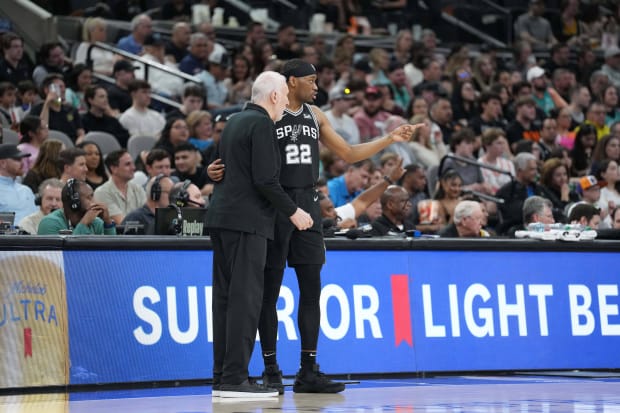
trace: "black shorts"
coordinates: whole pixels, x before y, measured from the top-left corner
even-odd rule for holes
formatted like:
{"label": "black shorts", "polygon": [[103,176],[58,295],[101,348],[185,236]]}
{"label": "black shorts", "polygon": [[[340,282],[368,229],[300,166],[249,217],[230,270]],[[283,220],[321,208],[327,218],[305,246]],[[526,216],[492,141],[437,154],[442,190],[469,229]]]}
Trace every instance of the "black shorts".
{"label": "black shorts", "polygon": [[302,209],[310,214],[313,220],[313,227],[304,231],[297,230],[288,217],[280,213],[277,214],[274,233],[274,239],[268,242],[266,268],[277,269],[283,269],[287,262],[290,267],[309,264],[322,265],[325,261],[325,246],[323,237],[321,212],[317,190],[312,189],[291,189],[285,190],[296,204]]}

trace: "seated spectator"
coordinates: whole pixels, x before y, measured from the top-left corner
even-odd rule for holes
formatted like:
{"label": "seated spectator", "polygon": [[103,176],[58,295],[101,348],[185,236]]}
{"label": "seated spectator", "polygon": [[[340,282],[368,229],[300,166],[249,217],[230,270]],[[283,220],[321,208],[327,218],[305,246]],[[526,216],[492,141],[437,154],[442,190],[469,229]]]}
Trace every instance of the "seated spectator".
{"label": "seated spectator", "polygon": [[415,115],[410,120],[411,124],[425,123],[425,127],[417,129],[414,133],[409,143],[416,161],[423,165],[426,169],[434,166],[438,166],[442,158],[447,154],[447,150],[442,138],[441,132],[437,129],[434,137],[431,131],[432,127],[431,122],[427,115]]}
{"label": "seated spectator", "polygon": [[220,109],[224,108],[227,104],[227,97],[229,92],[226,84],[228,77],[229,58],[226,52],[213,51],[208,58],[208,68],[197,75],[202,81],[206,90],[206,106],[209,110]]}
{"label": "seated spectator", "polygon": [[181,143],[174,148],[175,170],[171,175],[178,178],[179,181],[189,180],[202,191],[203,187],[208,184],[208,178],[205,169],[200,164],[200,154],[197,148],[190,143]]}
{"label": "seated spectator", "polygon": [[570,188],[569,183],[567,167],[558,159],[549,159],[544,163],[542,168],[540,182],[545,191],[545,197],[551,201],[553,205],[553,211],[555,220],[559,222],[564,222],[566,217],[563,212],[568,204],[580,201],[578,194]]}
{"label": "seated spectator", "polygon": [[146,200],[146,195],[143,188],[131,182],[135,171],[135,165],[129,154],[125,149],[109,152],[105,160],[105,164],[110,173],[110,179],[95,191],[95,199],[99,202],[103,202],[108,206],[111,218],[116,224],[120,224],[123,220],[127,213],[142,206]]}
{"label": "seated spectator", "polygon": [[39,187],[38,195],[35,199],[35,204],[39,205],[39,210],[23,218],[18,224],[19,228],[29,234],[34,235],[38,234],[38,226],[43,217],[55,210],[62,208],[61,191],[64,186],[63,182],[56,178],[51,178],[44,181]]}
{"label": "seated spectator", "polygon": [[29,187],[19,183],[17,179],[23,175],[22,163],[22,159],[30,156],[30,154],[21,152],[16,145],[8,144],[0,144],[0,212],[15,212],[15,222],[19,223],[23,218],[35,212],[37,208],[34,201],[35,197],[32,191]]}
{"label": "seated spectator", "polygon": [[347,114],[355,98],[352,92],[349,88],[344,88],[336,87],[329,92],[329,102],[331,106],[330,109],[324,112],[336,132],[338,133],[351,145],[360,143],[360,132],[353,118]]}
{"label": "seated spectator", "polygon": [[72,231],[72,235],[116,235],[116,229],[115,224],[109,214],[107,206],[103,203],[93,201],[93,190],[86,182],[74,179],[70,179],[64,186],[61,193],[62,203],[62,208],[58,209],[43,217],[38,228],[38,235],[57,235],[62,231]]}
{"label": "seated spectator", "polygon": [[612,229],[620,229],[620,207],[616,207],[611,211],[609,215],[611,220],[611,225]]}
{"label": "seated spectator", "polygon": [[60,178],[62,172],[58,165],[58,161],[59,155],[64,146],[60,141],[52,140],[45,140],[42,144],[39,150],[39,154],[34,164],[24,178],[22,183],[30,188],[33,192],[38,190],[39,185],[45,180],[51,178]]}
{"label": "seated spectator", "polygon": [[409,220],[416,226],[416,229],[426,233],[434,233],[439,230],[439,226],[437,222],[429,224],[421,224],[420,221],[418,209],[418,202],[429,199],[427,184],[426,172],[422,166],[418,164],[411,164],[404,167],[404,173],[398,183],[410,194],[411,210],[410,215],[406,218]]}
{"label": "seated spectator", "polygon": [[515,170],[516,174],[515,179],[501,187],[497,192],[495,196],[504,200],[503,204],[498,205],[503,220],[497,229],[498,234],[506,234],[509,228],[516,226],[521,227],[523,223],[523,204],[525,200],[534,195],[542,196],[546,195],[544,189],[536,183],[536,177],[538,173],[538,168],[536,158],[532,153],[524,152],[519,154],[514,158]]}
{"label": "seated spectator", "polygon": [[577,177],[584,176],[589,172],[592,165],[592,158],[597,141],[596,134],[596,128],[592,125],[582,124],[577,131],[573,148],[570,155],[573,160],[571,175]]}
{"label": "seated spectator", "polygon": [[601,190],[599,205],[603,215],[620,205],[620,174],[617,162],[612,160],[606,160],[601,162],[597,166],[598,169],[595,174],[598,181],[604,181],[605,185]]}
{"label": "seated spectator", "polygon": [[137,222],[144,226],[144,235],[155,235],[155,213],[157,208],[167,208],[170,203],[169,195],[174,185],[173,181],[168,177],[161,174],[150,179],[147,184],[146,191],[147,196],[145,204],[141,207],[133,210],[128,213],[123,220],[121,224],[126,225],[130,222]]}
{"label": "seated spectator", "polygon": [[448,144],[453,134],[457,129],[458,125],[455,124],[453,120],[453,114],[451,105],[449,100],[445,98],[440,98],[430,105],[430,116],[432,121],[431,134],[434,140],[442,139],[445,144]]}
{"label": "seated spectator", "polygon": [[[170,154],[165,149],[153,149],[149,151],[144,151],[137,157],[136,164],[136,169],[132,182],[142,187],[145,187],[149,180],[151,178],[161,174],[170,178],[172,172],[171,163],[172,162]],[[175,182],[176,178],[172,178]]]}
{"label": "seated spectator", "polygon": [[19,110],[20,108],[20,119],[22,119],[29,114],[33,106],[38,100],[39,96],[37,86],[30,80],[24,80],[17,83],[18,95],[18,100],[20,103]]}
{"label": "seated spectator", "polygon": [[[153,67],[148,68],[148,81],[156,94],[172,99],[176,101],[183,94],[183,79]],[[160,64],[172,70],[177,70],[177,66],[173,63],[165,59],[164,39],[158,34],[150,34],[144,41],[144,50],[143,59],[152,62]],[[146,80],[144,74],[140,74],[139,77]]]}
{"label": "seated spectator", "polygon": [[65,104],[64,98],[65,94],[65,84],[62,75],[56,74],[51,74],[42,81],[42,90],[46,100],[32,108],[31,115],[40,116],[42,122],[48,125],[49,129],[63,132],[76,144],[81,142],[85,134],[81,119],[77,111],[70,106]]}
{"label": "seated spectator", "polygon": [[67,148],[69,149],[64,149],[59,153],[57,162],[58,168],[61,172],[60,178],[62,182],[67,182],[70,178],[76,179],[81,181],[85,181],[88,170],[86,163],[86,152],[79,148]]}
{"label": "seated spectator", "polygon": [[238,54],[232,58],[232,66],[229,78],[224,78],[224,84],[228,92],[226,99],[226,102],[232,105],[242,105],[251,99],[251,89],[253,84],[252,71],[252,67],[250,62],[245,56]]}
{"label": "seated spectator", "polygon": [[18,147],[21,152],[28,153],[32,156],[24,158],[23,166],[24,174],[27,174],[37,160],[41,146],[46,139],[48,138],[49,130],[46,124],[43,124],[40,117],[28,115],[20,122],[20,129],[21,139]]}
{"label": "seated spectator", "polygon": [[576,224],[593,229],[598,229],[601,221],[600,210],[590,204],[581,202],[573,205],[570,209],[568,219],[568,223],[572,224]]}
{"label": "seated spectator", "polygon": [[497,128],[489,128],[484,131],[482,135],[482,144],[486,154],[478,159],[480,163],[494,167],[507,172],[506,174],[484,168],[480,168],[484,181],[488,186],[491,194],[495,194],[500,187],[509,182],[515,175],[514,165],[506,156],[510,156],[510,150],[508,146],[508,142],[505,136],[505,132],[501,129]]}
{"label": "seated spectator", "polygon": [[538,143],[541,149],[541,155],[543,160],[547,160],[551,157],[551,153],[555,150],[560,148],[560,145],[556,142],[558,141],[557,124],[556,120],[552,117],[544,119],[540,133],[540,139]]}
{"label": "seated spectator", "polygon": [[186,181],[176,183],[170,193],[170,202],[181,208],[184,207],[193,207],[204,208],[206,204],[205,200],[201,194],[200,189],[190,181],[186,179]]}
{"label": "seated spectator", "polygon": [[131,107],[132,103],[132,99],[129,90],[129,86],[135,79],[135,71],[137,68],[130,62],[126,60],[118,60],[113,67],[113,76],[115,80],[114,84],[107,88],[109,105],[113,112],[109,115],[117,116]]}
{"label": "seated spectator", "polygon": [[120,49],[136,55],[141,55],[143,52],[143,47],[144,41],[152,32],[152,20],[147,14],[140,14],[131,19],[131,33],[118,41],[117,46]]}
{"label": "seated spectator", "polygon": [[213,129],[212,116],[209,112],[202,110],[198,110],[190,113],[186,119],[189,130],[189,138],[188,142],[201,152],[205,150],[213,144],[212,135]]}
{"label": "seated spectator", "polygon": [[[610,127],[605,123],[606,117],[606,106],[601,102],[595,101],[590,104],[587,110],[586,115],[586,119],[585,124],[595,127],[597,140],[599,140],[610,133]],[[582,127],[580,126],[578,130]]]}
{"label": "seated spectator", "polygon": [[12,32],[5,32],[2,36],[2,59],[0,59],[0,81],[5,81],[17,85],[22,81],[31,80],[31,75],[33,70],[33,66],[28,57],[24,52],[24,43],[22,37]]}
{"label": "seated spectator", "polygon": [[189,138],[189,129],[184,118],[169,118],[166,122],[159,139],[155,144],[154,149],[163,149],[169,153],[171,160],[171,167],[175,168],[174,158],[175,148],[182,143],[187,143]]}
{"label": "seated spectator", "polygon": [[601,69],[602,72],[607,75],[610,81],[616,88],[620,87],[620,49],[616,46],[611,46],[605,50],[604,54],[605,62]]}
{"label": "seated spectator", "polygon": [[129,132],[125,129],[114,115],[114,112],[110,106],[108,100],[108,93],[104,87],[97,85],[87,87],[84,97],[89,111],[82,116],[82,123],[84,128],[87,133],[93,131],[100,131],[109,133],[116,138],[121,147],[127,147],[127,143],[129,138]]}
{"label": "seated spectator", "polygon": [[185,117],[189,116],[192,112],[204,110],[205,94],[204,88],[201,84],[187,83],[184,88],[182,102],[182,107],[179,109],[175,109],[166,113],[166,120],[173,118]]}
{"label": "seated spectator", "polygon": [[482,172],[480,167],[475,164],[476,160],[473,155],[473,148],[475,141],[475,136],[472,130],[468,128],[463,128],[452,135],[450,142],[450,149],[453,154],[459,157],[473,161],[474,164],[463,162],[459,160],[451,158],[445,158],[440,165],[441,172],[448,169],[453,169],[457,171],[461,178],[464,189],[472,190],[485,193],[492,193],[491,188],[485,183]]}
{"label": "seated spectator", "polygon": [[[385,153],[393,153],[403,160],[403,164],[410,164],[417,161],[414,150],[410,147],[409,142],[394,142],[388,146],[382,151]],[[400,126],[408,124],[406,119],[397,115],[391,115],[386,120],[384,126],[384,133],[389,134]]]}
{"label": "seated spectator", "polygon": [[165,44],[165,50],[166,58],[177,64],[181,62],[184,57],[188,54],[188,48],[190,41],[191,30],[190,25],[186,22],[176,22],[172,28],[171,39]]}
{"label": "seated spectator", "polygon": [[381,109],[384,96],[375,86],[368,86],[365,90],[361,109],[356,112],[353,118],[358,127],[360,135],[360,142],[365,143],[383,135],[384,131],[380,127],[391,114]]}
{"label": "seated spectator", "polygon": [[456,206],[454,212],[454,217],[453,222],[441,229],[438,233],[441,237],[460,237],[477,238],[482,236],[482,232],[483,212],[480,203],[472,200],[461,200]]}
{"label": "seated spectator", "polygon": [[123,127],[129,131],[130,136],[140,136],[144,135],[149,136],[159,137],[166,123],[165,119],[160,113],[148,108],[151,102],[151,88],[149,83],[141,80],[135,80],[130,83],[128,90],[132,98],[132,106],[120,115],[119,121]]}
{"label": "seated spectator", "polygon": [[327,183],[329,190],[330,196],[336,208],[341,206],[351,201],[360,194],[363,188],[368,184],[368,180],[374,168],[373,163],[369,160],[365,160],[356,163],[349,166],[346,172],[342,175],[332,179]]}
{"label": "seated spectator", "polygon": [[549,21],[544,17],[545,5],[544,0],[530,0],[529,5],[528,12],[519,16],[514,24],[514,32],[517,39],[529,42],[536,48],[547,49],[557,42],[553,34]]}
{"label": "seated spectator", "polygon": [[522,212],[522,219],[523,224],[515,225],[509,232],[512,236],[516,230],[527,229],[529,224],[534,223],[541,223],[546,225],[550,225],[555,223],[553,215],[551,201],[541,196],[532,196],[523,201]]}
{"label": "seated spectator", "polygon": [[85,162],[87,170],[85,181],[87,183],[95,190],[109,179],[106,172],[102,154],[98,144],[92,141],[85,141],[78,145],[77,147],[85,152]]}
{"label": "seated spectator", "polygon": [[480,95],[478,101],[481,113],[469,119],[468,125],[474,132],[476,136],[482,136],[485,130],[492,128],[497,128],[506,129],[507,123],[502,114],[502,110],[501,99],[499,95],[491,92],[485,92]]}
{"label": "seated spectator", "polygon": [[65,99],[66,103],[76,110],[77,110],[80,115],[85,114],[88,110],[85,100],[85,92],[92,84],[92,72],[90,68],[84,64],[76,64],[73,68],[67,75],[67,88],[65,92]]}
{"label": "seated spectator", "polygon": [[341,158],[334,153],[328,148],[324,147],[320,149],[320,158],[321,164],[323,168],[321,175],[327,181],[342,176],[347,170],[349,165]]}
{"label": "seated spectator", "polygon": [[518,98],[515,104],[515,109],[516,111],[514,120],[508,126],[506,132],[506,136],[514,154],[515,151],[515,146],[517,142],[524,139],[538,142],[540,137],[540,129],[536,122],[536,105],[534,99],[529,97]]}
{"label": "seated spectator", "polygon": [[454,215],[454,210],[456,206],[461,199],[462,193],[463,180],[457,171],[453,169],[446,169],[439,178],[438,186],[433,196],[434,200],[438,201],[437,219],[431,221],[441,225],[452,222]]}
{"label": "seated spectator", "polygon": [[75,63],[84,63],[93,69],[93,71],[107,76],[112,75],[114,62],[116,58],[112,52],[95,47],[90,50],[90,56],[88,56],[89,49],[92,44],[98,42],[107,43],[107,26],[105,20],[99,16],[93,18],[87,18],[84,23],[82,41],[76,50],[74,59]]}
{"label": "seated spectator", "polygon": [[380,199],[382,212],[381,216],[372,221],[372,226],[371,235],[376,236],[394,235],[403,234],[407,231],[415,228],[413,224],[405,218],[409,216],[411,206],[408,192],[402,187],[395,185],[391,185],[385,191]]}
{"label": "seated spectator", "polygon": [[581,201],[592,205],[599,209],[601,209],[598,207],[601,194],[601,186],[599,182],[595,176],[591,175],[586,175],[588,176],[581,177],[578,182],[577,189],[581,196]]}
{"label": "seated spectator", "polygon": [[0,82],[0,127],[6,128],[17,129],[19,125],[19,119],[16,118],[16,111],[17,109],[15,105],[16,101],[16,93],[17,89],[16,86],[9,82]]}
{"label": "seated spectator", "polygon": [[50,42],[42,45],[39,50],[38,55],[40,63],[34,69],[32,75],[32,79],[38,87],[42,87],[45,79],[48,75],[53,74],[59,75],[61,79],[70,69],[64,50],[59,42]]}
{"label": "seated spectator", "polygon": [[205,63],[210,54],[213,50],[213,43],[209,41],[205,35],[201,33],[195,33],[190,36],[189,45],[189,53],[179,62],[178,66],[179,70],[190,75],[197,75],[205,70]]}
{"label": "seated spectator", "polygon": [[614,160],[617,162],[620,162],[620,136],[607,135],[597,142],[592,155],[592,160],[593,164],[601,161],[605,159]]}

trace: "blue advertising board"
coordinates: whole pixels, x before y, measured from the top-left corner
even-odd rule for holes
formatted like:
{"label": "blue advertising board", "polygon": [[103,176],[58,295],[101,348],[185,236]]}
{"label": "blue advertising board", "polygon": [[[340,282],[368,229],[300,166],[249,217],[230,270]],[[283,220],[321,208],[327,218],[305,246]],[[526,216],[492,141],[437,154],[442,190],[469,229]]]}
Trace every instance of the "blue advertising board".
{"label": "blue advertising board", "polygon": [[[321,331],[319,342],[319,361],[329,373],[373,373],[496,370],[598,368],[620,368],[620,357],[616,350],[620,344],[619,254],[590,252],[410,251],[328,251],[327,262],[322,272]],[[70,384],[202,379],[211,377],[212,358],[211,279],[212,251],[104,251],[64,251],[69,319]],[[294,271],[287,269],[278,304],[279,321],[278,360],[285,374],[294,374],[299,364],[300,341],[297,326],[298,287]],[[259,375],[263,368],[258,341],[250,366],[250,374]]]}

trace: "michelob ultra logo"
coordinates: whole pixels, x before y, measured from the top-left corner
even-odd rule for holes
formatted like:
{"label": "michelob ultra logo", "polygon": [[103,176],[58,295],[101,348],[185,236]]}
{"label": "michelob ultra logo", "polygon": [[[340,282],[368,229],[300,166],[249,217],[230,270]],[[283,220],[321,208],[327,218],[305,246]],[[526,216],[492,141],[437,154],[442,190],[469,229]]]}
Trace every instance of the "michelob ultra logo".
{"label": "michelob ultra logo", "polygon": [[21,253],[2,251],[0,255],[0,388],[63,385],[68,384],[68,327],[65,280],[61,252]]}

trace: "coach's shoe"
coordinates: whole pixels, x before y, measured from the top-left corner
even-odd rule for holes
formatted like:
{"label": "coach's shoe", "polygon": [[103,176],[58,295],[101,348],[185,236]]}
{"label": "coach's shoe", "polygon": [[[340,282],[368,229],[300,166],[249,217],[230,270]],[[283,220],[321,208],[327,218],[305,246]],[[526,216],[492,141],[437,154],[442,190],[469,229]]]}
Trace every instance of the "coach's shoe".
{"label": "coach's shoe", "polygon": [[331,380],[323,373],[319,369],[319,365],[316,364],[311,367],[302,367],[296,375],[293,390],[296,393],[337,393],[341,392],[345,389],[345,385],[342,383],[335,382]]}
{"label": "coach's shoe", "polygon": [[253,384],[246,380],[240,384],[235,385],[231,384],[221,384],[220,387],[219,398],[259,398],[278,397],[278,390],[258,384]]}
{"label": "coach's shoe", "polygon": [[265,370],[263,371],[262,376],[263,385],[269,387],[276,389],[280,395],[284,394],[284,388],[282,378],[282,372],[279,368],[278,364],[274,364],[265,366]]}

